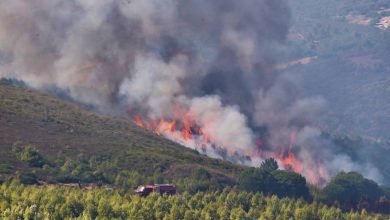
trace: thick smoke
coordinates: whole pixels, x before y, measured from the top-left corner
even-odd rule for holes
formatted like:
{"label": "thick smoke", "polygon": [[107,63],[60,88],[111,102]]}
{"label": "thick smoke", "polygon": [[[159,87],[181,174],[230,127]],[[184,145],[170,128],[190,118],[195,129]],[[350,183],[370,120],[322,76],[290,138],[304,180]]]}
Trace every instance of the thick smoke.
{"label": "thick smoke", "polygon": [[[321,98],[303,98],[293,79],[279,75],[274,68],[274,52],[284,40],[288,32],[290,16],[286,0],[249,0],[245,1],[225,0],[164,0],[35,0],[1,0],[0,7],[0,76],[19,79],[38,89],[59,88],[67,91],[73,99],[93,106],[102,111],[116,111],[129,108],[145,117],[177,119],[177,106],[188,110],[190,117],[212,138],[213,146],[206,146],[205,152],[216,157],[219,152],[229,159],[240,158],[240,162],[258,165],[259,151],[269,155],[273,152],[290,147],[308,167],[317,166],[320,158],[326,167],[326,173],[331,174],[340,169],[339,164],[344,160],[350,169],[363,170],[344,155],[333,157],[330,144],[320,138],[320,133],[313,123],[326,104]],[[255,144],[259,137],[265,141],[261,146]],[[247,156],[252,156],[251,160],[242,161]],[[364,169],[375,169],[367,165]],[[303,175],[311,175],[304,170]]]}

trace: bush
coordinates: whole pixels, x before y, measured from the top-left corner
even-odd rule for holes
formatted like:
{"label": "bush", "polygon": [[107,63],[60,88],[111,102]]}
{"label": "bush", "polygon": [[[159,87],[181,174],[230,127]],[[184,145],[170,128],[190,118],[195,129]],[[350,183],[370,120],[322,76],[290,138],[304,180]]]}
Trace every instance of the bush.
{"label": "bush", "polygon": [[207,180],[211,178],[211,175],[206,169],[202,168],[197,168],[193,170],[192,175],[194,179],[201,180]]}
{"label": "bush", "polygon": [[37,167],[42,168],[46,163],[44,158],[43,157],[36,148],[30,145],[26,146],[27,147],[22,147],[16,144],[12,148],[13,151],[16,155],[18,159],[22,161],[27,163],[30,167]]}
{"label": "bush", "polygon": [[9,164],[0,164],[0,173],[8,174],[12,173],[13,166]]}
{"label": "bush", "polygon": [[32,173],[22,173],[18,175],[17,174],[17,179],[19,183],[23,184],[30,185],[38,184],[38,181],[36,175]]}
{"label": "bush", "polygon": [[60,183],[79,183],[80,181],[81,180],[77,177],[70,176],[66,175],[60,175],[62,176],[58,176],[56,180]]}

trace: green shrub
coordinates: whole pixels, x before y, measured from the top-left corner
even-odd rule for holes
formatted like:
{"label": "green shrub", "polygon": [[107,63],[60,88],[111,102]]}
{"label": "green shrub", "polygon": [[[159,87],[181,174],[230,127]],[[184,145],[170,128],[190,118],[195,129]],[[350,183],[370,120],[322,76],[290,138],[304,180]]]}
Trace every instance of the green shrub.
{"label": "green shrub", "polygon": [[12,148],[13,151],[18,159],[22,161],[27,163],[30,167],[37,167],[42,168],[46,163],[44,158],[43,157],[36,148],[30,145],[29,145],[25,147],[19,146],[18,144],[14,144],[14,145]]}
{"label": "green shrub", "polygon": [[38,180],[36,175],[32,173],[22,173],[18,175],[17,174],[17,179],[19,183],[23,184],[30,185],[38,184]]}

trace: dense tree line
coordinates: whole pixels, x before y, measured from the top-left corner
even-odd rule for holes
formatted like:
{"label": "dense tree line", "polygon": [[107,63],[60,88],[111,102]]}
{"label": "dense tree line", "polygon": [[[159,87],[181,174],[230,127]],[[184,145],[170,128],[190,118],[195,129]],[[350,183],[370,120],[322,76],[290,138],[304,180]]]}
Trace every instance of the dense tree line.
{"label": "dense tree line", "polygon": [[278,198],[277,196],[265,196],[261,193],[241,192],[227,188],[220,192],[198,193],[192,195],[185,193],[173,196],[162,196],[155,194],[143,198],[126,191],[100,188],[89,190],[60,186],[26,186],[14,183],[4,183],[0,188],[0,208],[1,218],[8,219],[124,219],[227,219],[237,220],[246,219],[303,219],[314,220],[363,219],[387,219],[383,215],[370,215],[364,210],[360,212],[344,212],[340,209],[328,206],[315,202],[310,204],[301,199]]}
{"label": "dense tree line", "polygon": [[277,162],[272,158],[264,161],[259,168],[249,168],[240,175],[238,185],[241,190],[252,192],[260,192],[266,195],[276,195],[280,197],[301,198],[310,201],[314,200],[320,202],[339,208],[345,211],[354,210],[362,211],[364,209],[371,212],[377,212],[390,214],[390,202],[389,191],[387,188],[381,187],[373,181],[365,178],[360,174],[355,172],[341,172],[332,178],[328,184],[323,188],[319,188],[311,186],[312,189],[310,194],[309,186],[306,182],[305,178],[299,174],[285,170],[278,170]]}
{"label": "dense tree line", "polygon": [[259,168],[250,168],[246,170],[240,175],[239,180],[239,185],[240,189],[252,192],[261,192],[265,194],[272,195],[277,195],[281,197],[285,197],[302,198],[308,200],[310,197],[309,189],[306,182],[305,178],[299,174],[295,173],[291,171],[282,170],[278,170],[278,166],[277,161],[271,158],[264,161]]}
{"label": "dense tree line", "polygon": [[280,198],[284,197],[320,202],[347,211],[352,210],[374,212],[390,214],[390,190],[379,186],[374,181],[366,179],[360,174],[353,172],[346,173],[342,172],[337,175],[322,189],[309,185],[304,177],[299,174],[286,170],[279,170],[277,162],[272,158],[265,160],[258,168],[246,168],[237,179],[237,183],[232,183],[224,185],[214,179],[212,175],[205,168],[196,168],[188,176],[174,179],[167,179],[157,172],[153,175],[142,175],[135,171],[118,170],[116,165],[112,158],[92,157],[87,159],[81,155],[74,159],[57,157],[56,159],[48,159],[41,155],[35,147],[29,145],[25,147],[14,143],[13,152],[17,158],[31,167],[33,172],[19,172],[6,182],[14,181],[24,184],[39,184],[39,172],[51,173],[56,179],[46,180],[47,183],[94,183],[98,185],[107,184],[127,190],[132,189],[141,184],[166,183],[173,183],[177,185],[180,192],[187,192],[191,193],[221,190],[226,187],[235,187],[246,192],[261,193],[268,196],[276,195]]}
{"label": "dense tree line", "polygon": [[344,210],[351,210],[349,209],[362,210],[364,209],[373,212],[378,212],[390,214],[390,203],[388,190],[387,188],[378,186],[378,184],[371,180],[364,178],[361,174],[354,172],[341,172],[333,177],[329,183],[314,196],[316,200],[323,202],[327,204],[342,208]]}

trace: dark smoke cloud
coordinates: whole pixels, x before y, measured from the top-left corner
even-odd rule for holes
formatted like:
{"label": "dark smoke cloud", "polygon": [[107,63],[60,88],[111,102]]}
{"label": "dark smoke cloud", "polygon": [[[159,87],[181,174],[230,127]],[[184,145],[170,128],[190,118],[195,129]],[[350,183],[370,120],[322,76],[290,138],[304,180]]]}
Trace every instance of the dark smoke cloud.
{"label": "dark smoke cloud", "polygon": [[[217,151],[230,155],[247,156],[256,151],[255,140],[260,135],[256,128],[266,128],[268,148],[278,149],[289,146],[291,133],[296,134],[297,144],[296,151],[307,166],[313,165],[323,143],[318,141],[320,133],[312,123],[325,106],[321,98],[302,98],[293,80],[278,75],[274,68],[274,52],[286,37],[289,27],[290,14],[285,0],[248,0],[244,1],[228,0],[164,0],[22,0],[1,0],[0,8],[0,76],[23,80],[33,87],[41,89],[52,87],[63,89],[75,100],[94,106],[103,111],[114,111],[128,105],[150,118],[173,118],[175,104],[179,103],[189,109],[199,125],[212,135],[218,150],[206,149],[209,154],[215,156]],[[331,173],[337,171],[342,160],[352,169],[360,169],[345,155],[335,157],[326,149],[327,170]],[[261,158],[252,157],[251,165],[257,164]],[[365,169],[375,169],[367,165]]]}

